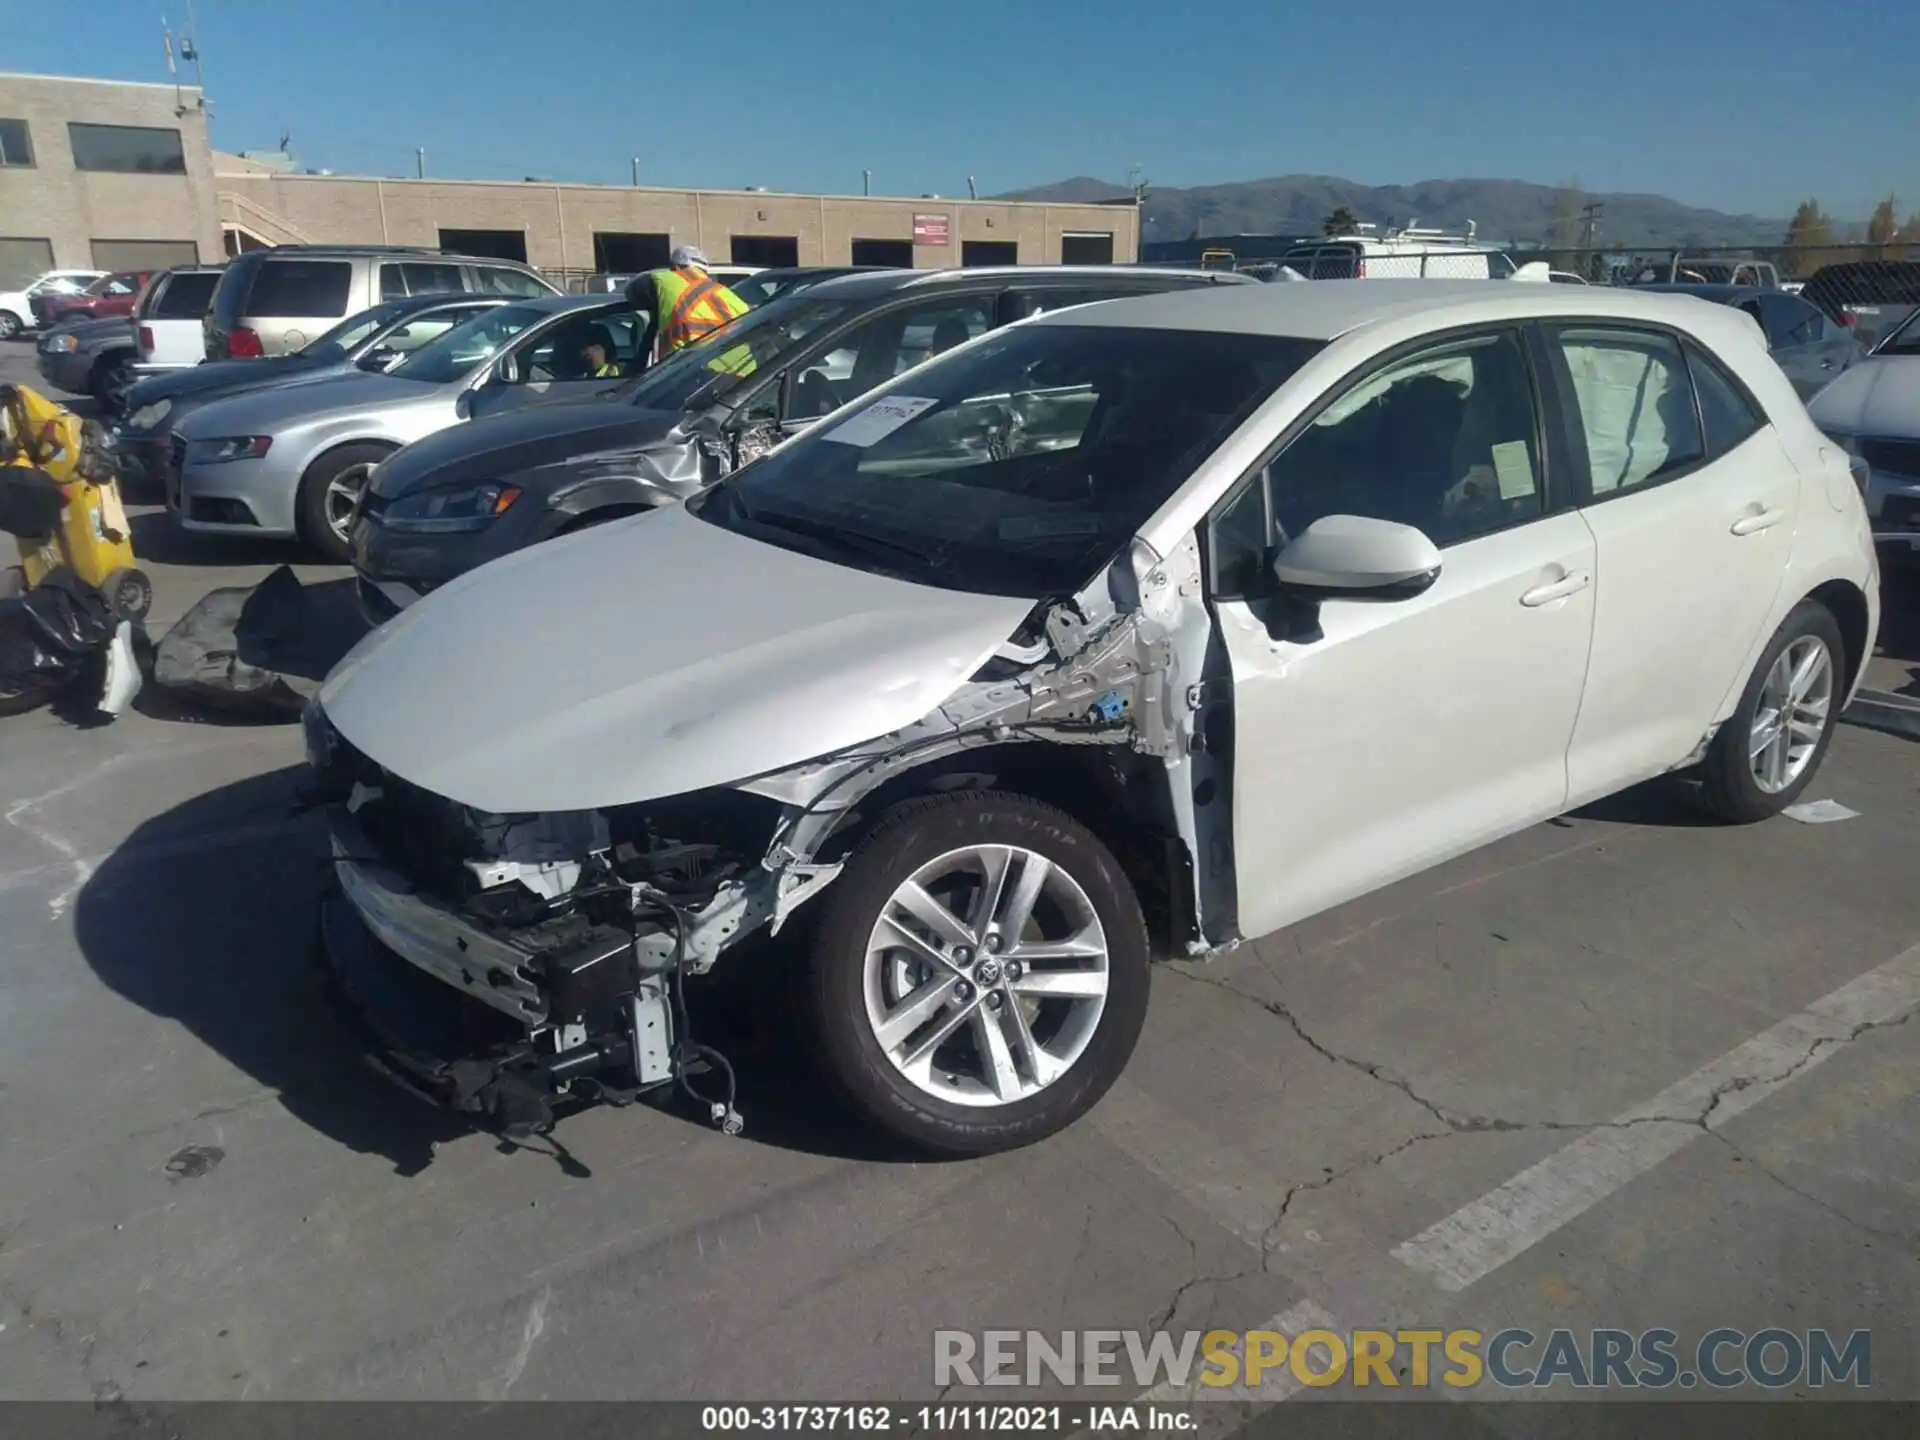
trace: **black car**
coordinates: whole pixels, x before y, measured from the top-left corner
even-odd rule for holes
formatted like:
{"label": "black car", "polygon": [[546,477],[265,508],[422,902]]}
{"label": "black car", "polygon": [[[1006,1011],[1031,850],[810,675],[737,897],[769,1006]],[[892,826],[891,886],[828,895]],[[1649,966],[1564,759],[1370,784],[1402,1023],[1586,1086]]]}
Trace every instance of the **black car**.
{"label": "black car", "polygon": [[934,271],[888,270],[833,279],[775,298],[600,400],[519,411],[448,428],[408,446],[383,463],[364,490],[349,536],[363,610],[375,624],[447,581],[487,561],[559,534],[690,497],[792,434],[931,356],[1028,315],[1082,303],[1252,280],[1231,273],[1089,266],[1085,267],[1000,267]]}
{"label": "black car", "polygon": [[114,429],[113,440],[121,480],[131,489],[161,489],[171,458],[173,432],[187,416],[206,404],[248,391],[318,379],[359,369],[380,372],[430,339],[490,308],[506,303],[510,297],[444,293],[388,301],[349,317],[294,354],[264,358],[206,362],[137,382],[125,397],[125,419]]}
{"label": "black car", "polygon": [[1811,398],[1859,358],[1862,350],[1853,334],[1802,297],[1776,289],[1718,284],[1651,284],[1636,289],[1688,294],[1740,309],[1753,317],[1761,326],[1773,356],[1804,401]]}

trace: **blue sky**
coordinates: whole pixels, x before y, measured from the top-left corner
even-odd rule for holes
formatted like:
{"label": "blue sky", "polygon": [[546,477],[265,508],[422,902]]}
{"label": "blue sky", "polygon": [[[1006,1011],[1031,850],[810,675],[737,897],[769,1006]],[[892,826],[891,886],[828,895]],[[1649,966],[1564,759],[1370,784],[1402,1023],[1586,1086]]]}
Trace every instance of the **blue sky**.
{"label": "blue sky", "polygon": [[[1715,208],[1779,215],[1810,194],[1837,216],[1859,218],[1889,189],[1920,211],[1920,3],[1615,0],[1603,5],[1470,0],[1322,0],[1309,4],[1147,0],[964,0],[960,3],[731,0],[679,7],[593,0],[195,0],[217,147],[270,149],[284,129],[303,163],[347,173],[412,174],[415,145],[426,147],[430,174],[626,183],[636,154],[646,183],[853,192],[870,166],[877,193],[962,195],[971,173],[984,195],[1084,173],[1120,181],[1133,161],[1158,185],[1191,185],[1310,171],[1376,184],[1474,175],[1652,192]],[[0,66],[11,70],[164,81],[161,14],[183,27],[186,0],[0,0]]]}

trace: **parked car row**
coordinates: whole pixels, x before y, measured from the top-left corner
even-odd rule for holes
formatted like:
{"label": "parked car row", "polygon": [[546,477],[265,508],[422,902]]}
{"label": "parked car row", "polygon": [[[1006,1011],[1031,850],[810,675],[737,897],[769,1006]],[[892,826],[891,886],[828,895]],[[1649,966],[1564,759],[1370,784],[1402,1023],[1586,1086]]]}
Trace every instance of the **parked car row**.
{"label": "parked car row", "polygon": [[[600,401],[477,416],[380,461],[353,522],[355,555],[402,575],[401,550],[456,557],[332,672],[305,721],[338,884],[322,901],[322,947],[337,989],[385,1071],[419,1094],[517,1133],[547,1125],[558,1106],[681,1084],[737,1130],[730,1068],[691,1031],[684,985],[718,966],[775,966],[780,950],[745,943],[773,928],[792,938],[791,1007],[827,1077],[875,1127],[925,1150],[972,1154],[1038,1140],[1086,1112],[1121,1073],[1144,1023],[1150,958],[1213,954],[1647,778],[1681,771],[1721,820],[1758,821],[1805,792],[1874,644],[1879,588],[1858,463],[1818,430],[1750,315],[1691,296],[1548,284],[1342,281],[1225,289],[1204,274],[1055,270],[849,276],[776,299]],[[530,372],[521,337],[582,319],[598,298],[501,307],[416,353],[475,357],[512,309],[536,314],[463,375],[468,396]],[[255,419],[271,393],[205,407],[188,423],[188,447],[277,450]],[[523,525],[578,483],[649,508],[569,535]]]}

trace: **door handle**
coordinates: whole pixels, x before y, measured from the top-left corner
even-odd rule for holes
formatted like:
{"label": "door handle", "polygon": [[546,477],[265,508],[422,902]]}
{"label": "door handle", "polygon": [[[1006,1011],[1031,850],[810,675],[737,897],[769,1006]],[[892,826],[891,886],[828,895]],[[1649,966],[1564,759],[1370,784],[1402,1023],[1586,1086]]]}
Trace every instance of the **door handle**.
{"label": "door handle", "polygon": [[1530,608],[1535,608],[1576,593],[1591,584],[1591,574],[1581,572],[1567,575],[1560,579],[1530,589],[1520,597],[1520,603]]}
{"label": "door handle", "polygon": [[1784,517],[1785,511],[1778,509],[1767,509],[1755,514],[1744,515],[1731,525],[1731,533],[1737,536],[1746,536],[1764,531],[1779,523]]}
{"label": "door handle", "polygon": [[1830,357],[1819,361],[1820,368],[1828,370],[1832,369],[1836,363],[1834,359]]}

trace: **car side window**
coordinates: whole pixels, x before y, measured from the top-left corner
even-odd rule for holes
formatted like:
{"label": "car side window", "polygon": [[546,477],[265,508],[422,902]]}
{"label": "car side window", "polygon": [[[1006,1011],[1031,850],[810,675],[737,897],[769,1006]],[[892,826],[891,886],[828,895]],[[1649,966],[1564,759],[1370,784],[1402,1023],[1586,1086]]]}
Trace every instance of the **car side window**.
{"label": "car side window", "polygon": [[517,379],[534,382],[583,382],[624,377],[638,372],[639,339],[645,328],[640,316],[630,310],[584,316],[551,329],[517,360],[512,372]]}
{"label": "car side window", "polygon": [[829,413],[924,360],[978,336],[991,327],[991,298],[986,296],[951,298],[882,313],[832,342],[832,348],[801,363],[796,370],[786,416],[787,420],[812,420]]}
{"label": "car side window", "polygon": [[456,264],[407,262],[400,266],[406,280],[408,292],[413,295],[456,294],[464,291],[461,268]]}
{"label": "car side window", "polygon": [[384,301],[405,298],[408,292],[401,265],[388,263],[380,265],[380,299]]}
{"label": "car side window", "polygon": [[1571,328],[1558,331],[1555,339],[1570,374],[1577,413],[1573,433],[1585,442],[1592,499],[1651,486],[1701,462],[1705,448],[1688,368],[1679,343],[1670,335],[1630,330]]}
{"label": "car side window", "polygon": [[531,298],[542,297],[552,293],[534,277],[522,271],[502,266],[475,266],[474,270],[477,290],[481,293]]}
{"label": "car side window", "polygon": [[1732,450],[1764,426],[1766,421],[1753,403],[1716,362],[1707,357],[1698,347],[1689,343],[1685,347],[1690,372],[1697,395],[1707,457],[1716,459]]}
{"label": "car side window", "polygon": [[1326,514],[1354,514],[1412,525],[1442,547],[1536,518],[1543,512],[1542,473],[1530,372],[1516,332],[1508,331],[1445,345],[1392,363],[1336,397],[1270,464],[1271,512],[1280,544]]}
{"label": "car side window", "polygon": [[105,288],[105,293],[114,296],[121,296],[134,293],[138,287],[133,278],[128,276],[116,276],[109,281]]}

